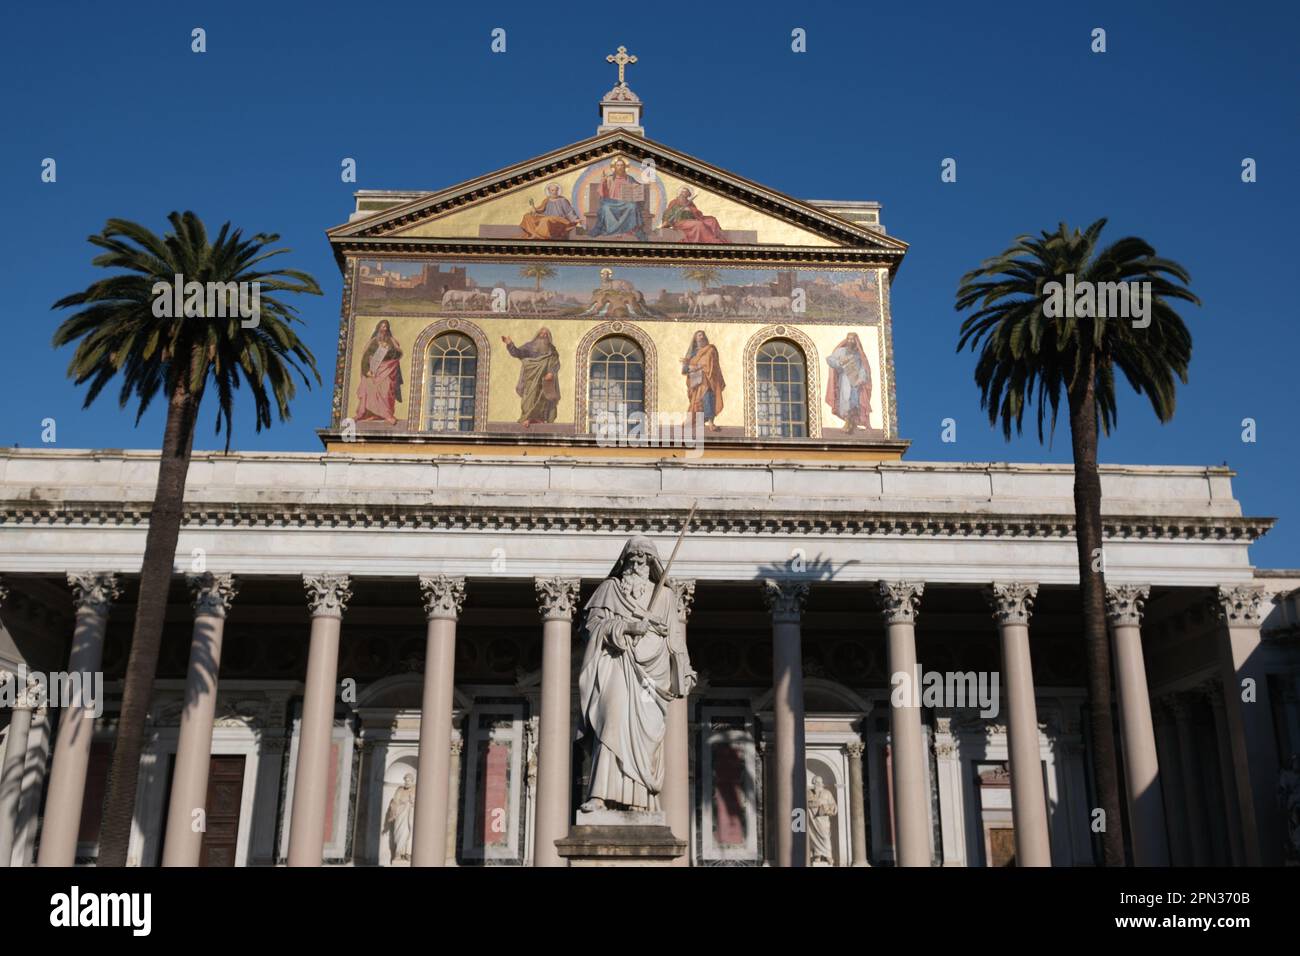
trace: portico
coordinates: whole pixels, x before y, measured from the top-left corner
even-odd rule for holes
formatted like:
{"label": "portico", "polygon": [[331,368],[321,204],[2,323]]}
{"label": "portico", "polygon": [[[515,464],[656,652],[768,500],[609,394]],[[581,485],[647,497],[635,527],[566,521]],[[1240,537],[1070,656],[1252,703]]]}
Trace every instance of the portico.
{"label": "portico", "polygon": [[[234,863],[369,864],[391,859],[383,817],[404,767],[435,784],[417,791],[412,863],[555,865],[550,849],[571,822],[586,771],[583,748],[573,745],[577,659],[571,612],[597,582],[632,529],[670,543],[690,502],[700,498],[699,520],[672,570],[700,684],[670,723],[664,805],[692,864],[804,865],[800,829],[812,766],[837,796],[836,865],[993,865],[1010,851],[1019,865],[1091,863],[1081,709],[1086,706],[1068,526],[1069,471],[1051,466],[724,464],[507,460],[487,462],[247,454],[198,458],[182,554],[200,547],[230,582],[208,734],[185,732],[186,671],[196,638],[210,639],[211,601],[191,606],[183,579],[176,583],[155,719],[162,748],[150,748],[148,778],[197,763],[193,747],[245,757],[234,803]],[[1232,658],[1263,669],[1261,683],[1284,695],[1295,673],[1258,654],[1268,579],[1256,581],[1244,548],[1267,524],[1241,517],[1223,470],[1107,468],[1108,567],[1134,855],[1156,852],[1177,826],[1149,796],[1153,774],[1164,795],[1197,786],[1212,797],[1190,806],[1206,829],[1205,846],[1183,841],[1197,863],[1264,852],[1254,787],[1221,769],[1258,760],[1218,694],[1197,691],[1206,680],[1223,679]],[[0,487],[38,458],[58,458],[62,481],[48,490],[61,505],[0,534],[0,572],[10,591],[0,617],[33,668],[72,621],[60,553],[121,582],[103,639],[110,700],[93,738],[109,740],[132,598],[129,556],[143,534],[136,505],[151,493],[148,455],[4,452]],[[1001,673],[1003,695],[994,717],[970,707],[891,707],[891,675],[915,659],[925,671]],[[154,790],[143,786],[136,861],[167,859],[147,810]],[[660,487],[657,510],[635,509],[610,487]],[[1203,669],[1190,676],[1163,677],[1189,660],[1177,635],[1193,642]],[[93,500],[122,503],[97,507],[113,526],[69,519]],[[33,862],[31,839],[18,836],[14,860]],[[1191,711],[1171,710],[1172,733],[1161,733],[1164,699]],[[278,503],[269,507],[260,483],[273,472]],[[409,691],[387,691],[398,671]],[[1211,613],[1228,602],[1232,624]],[[1177,776],[1159,759],[1172,749]],[[1235,657],[1215,656],[1229,637]]]}

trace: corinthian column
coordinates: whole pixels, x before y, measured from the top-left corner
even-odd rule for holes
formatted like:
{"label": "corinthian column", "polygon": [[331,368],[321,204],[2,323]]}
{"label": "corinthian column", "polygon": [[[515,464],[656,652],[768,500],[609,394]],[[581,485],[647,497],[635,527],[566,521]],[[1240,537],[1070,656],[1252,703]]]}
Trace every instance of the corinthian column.
{"label": "corinthian column", "polygon": [[203,835],[206,828],[206,818],[195,828],[195,811],[205,815],[220,660],[225,619],[236,591],[232,575],[207,573],[188,576],[187,582],[194,594],[195,617],[189,658],[184,704],[180,723],[162,861],[163,866],[199,866]]}
{"label": "corinthian column", "polygon": [[1167,824],[1167,845],[1169,849],[1171,865],[1177,867],[1192,865],[1190,823],[1188,816],[1183,772],[1180,755],[1177,730],[1170,706],[1171,696],[1166,696],[1156,701],[1153,718],[1160,729],[1158,745],[1162,750],[1160,757],[1162,784],[1162,794],[1164,798]]}
{"label": "corinthian column", "polygon": [[1211,864],[1210,849],[1208,837],[1208,818],[1205,802],[1205,789],[1197,740],[1191,714],[1192,697],[1179,693],[1172,696],[1170,703],[1170,710],[1174,719],[1182,768],[1184,788],[1184,801],[1187,809],[1193,866],[1207,866]]}
{"label": "corinthian column", "polygon": [[1114,651],[1114,664],[1119,698],[1124,766],[1135,864],[1139,866],[1168,866],[1169,860],[1159,763],[1140,630],[1142,608],[1149,594],[1149,586],[1120,585],[1106,588],[1106,604]]}
{"label": "corinthian column", "polygon": [[901,681],[913,691],[900,701],[897,693],[891,693],[891,732],[896,864],[900,866],[925,867],[930,865],[931,820],[929,795],[926,784],[925,767],[926,756],[919,703],[920,693],[915,637],[915,621],[924,587],[923,583],[880,581],[878,587],[887,634],[889,671],[893,688]]}
{"label": "corinthian column", "polygon": [[[44,704],[41,681],[33,676],[28,676],[23,681],[23,688],[17,692],[11,715],[3,765],[0,769],[0,867],[10,867],[18,821],[18,812],[30,731],[34,711],[43,709]],[[0,670],[0,683],[17,682],[20,676]]]}
{"label": "corinthian column", "polygon": [[1232,752],[1231,773],[1237,784],[1246,865],[1281,865],[1283,830],[1275,796],[1278,768],[1269,689],[1260,652],[1260,625],[1265,596],[1261,588],[1249,586],[1218,589],[1216,606],[1223,626],[1218,636],[1220,677],[1223,683],[1226,724]]}
{"label": "corinthian column", "polygon": [[75,859],[90,751],[94,733],[95,707],[103,702],[87,700],[85,681],[101,670],[103,642],[111,604],[120,594],[116,574],[81,572],[67,574],[76,610],[76,621],[68,667],[69,673],[82,675],[82,699],[63,707],[55,747],[37,860],[37,866],[73,866]]}
{"label": "corinthian column", "polygon": [[411,860],[413,866],[445,866],[448,821],[451,729],[453,708],[456,625],[464,600],[464,578],[437,575],[420,577],[427,619],[427,635]]}
{"label": "corinthian column", "polygon": [[[690,837],[689,732],[689,697],[683,696],[669,701],[667,706],[664,751],[664,789],[660,799],[667,823],[676,838],[689,844]],[[682,646],[686,647],[686,627],[694,597],[695,581],[681,580],[670,582],[675,596],[676,616],[675,626]],[[673,859],[672,866],[690,866],[689,852]]]}
{"label": "corinthian column", "polygon": [[1242,866],[1245,862],[1238,791],[1234,773],[1233,760],[1226,718],[1222,682],[1216,679],[1210,682],[1207,697],[1212,713],[1225,811],[1231,862],[1233,866]]}
{"label": "corinthian column", "polygon": [[1018,583],[995,584],[986,593],[999,629],[1007,707],[1008,742],[1017,866],[1047,867],[1051,865],[1050,842],[1038,736],[1038,727],[1028,625],[1038,585]]}
{"label": "corinthian column", "polygon": [[776,829],[776,866],[807,866],[807,789],[801,638],[801,612],[809,590],[808,582],[768,580],[764,582],[764,597],[772,617],[774,690],[773,707],[774,741],[772,774],[774,803],[773,824]]}
{"label": "corinthian column", "polygon": [[288,862],[289,866],[320,866],[323,859],[325,836],[324,831],[328,802],[332,795],[328,776],[333,727],[341,619],[351,594],[349,577],[345,575],[320,574],[302,576],[312,617],[308,662],[293,795]]}
{"label": "corinthian column", "polygon": [[865,748],[863,741],[851,741],[846,747],[849,758],[849,772],[853,867],[870,867],[867,850],[865,793],[864,788],[863,756]]}
{"label": "corinthian column", "polygon": [[571,674],[572,662],[571,637],[572,621],[580,595],[580,581],[575,578],[536,578],[535,585],[543,627],[542,683],[539,733],[537,806],[535,816],[534,866],[565,866],[558,852],[554,842],[567,836],[571,820]]}

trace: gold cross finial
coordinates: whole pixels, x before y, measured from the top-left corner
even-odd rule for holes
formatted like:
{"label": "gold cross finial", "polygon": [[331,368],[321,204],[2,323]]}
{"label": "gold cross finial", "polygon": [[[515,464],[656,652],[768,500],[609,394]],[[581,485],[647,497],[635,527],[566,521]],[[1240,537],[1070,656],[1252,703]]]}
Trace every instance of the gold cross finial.
{"label": "gold cross finial", "polygon": [[618,86],[626,86],[625,77],[625,69],[628,64],[636,63],[638,58],[634,55],[628,55],[627,51],[625,46],[619,46],[616,54],[606,56],[607,62],[618,64]]}

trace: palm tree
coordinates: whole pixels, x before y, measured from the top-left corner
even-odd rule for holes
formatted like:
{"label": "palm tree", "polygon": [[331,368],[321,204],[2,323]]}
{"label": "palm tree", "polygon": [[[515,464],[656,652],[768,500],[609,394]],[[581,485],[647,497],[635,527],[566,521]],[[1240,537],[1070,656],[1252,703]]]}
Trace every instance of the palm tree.
{"label": "palm tree", "polygon": [[520,273],[523,277],[535,279],[536,284],[535,289],[540,292],[542,280],[551,279],[557,274],[555,269],[549,266],[541,264],[531,264],[525,266],[520,269]]}
{"label": "palm tree", "polygon": [[716,268],[698,267],[685,270],[684,275],[687,280],[699,282],[701,289],[701,293],[706,293],[709,285],[719,280],[720,274]]}
{"label": "palm tree", "polygon": [[[55,347],[78,342],[67,373],[77,384],[90,383],[83,406],[87,408],[118,373],[122,373],[119,407],[136,402],[136,424],[156,397],[168,401],[155,495],[143,555],[138,602],[106,798],[98,863],[102,866],[125,866],[145,720],[151,697],[183,511],[183,499],[198,412],[208,383],[216,390],[216,433],[224,431],[229,452],[234,391],[246,383],[253,397],[257,431],[272,424],[272,405],[281,421],[289,419],[295,372],[310,387],[304,365],[320,383],[314,357],[291,328],[298,314],[278,293],[322,293],[314,278],[300,271],[268,269],[262,263],[289,250],[271,247],[280,236],[260,233],[247,239],[227,222],[211,242],[202,221],[192,211],[168,216],[173,230],[160,238],[145,227],[126,220],[110,219],[101,233],[87,240],[104,251],[91,260],[98,267],[123,270],[55,303],[54,308],[81,307],[54,332]],[[258,310],[249,322],[212,296],[185,299],[184,317],[168,317],[172,282],[178,275],[183,283],[253,283],[238,288],[257,291]],[[219,319],[217,311],[236,313]]]}
{"label": "palm tree", "polygon": [[[1158,257],[1153,247],[1141,238],[1125,237],[1095,252],[1106,219],[1099,219],[1081,233],[1061,223],[1055,232],[1019,237],[1010,248],[963,276],[957,295],[956,310],[978,309],[963,320],[958,348],[982,346],[974,375],[991,424],[1001,423],[1005,438],[1021,432],[1025,409],[1036,402],[1039,441],[1044,441],[1044,420],[1050,408],[1049,433],[1054,431],[1062,392],[1067,400],[1073,454],[1075,518],[1090,707],[1093,773],[1106,822],[1103,840],[1103,863],[1108,866],[1123,865],[1124,859],[1110,687],[1110,658],[1106,624],[1101,489],[1098,467],[1098,423],[1108,435],[1116,423],[1115,373],[1118,368],[1137,393],[1146,395],[1159,422],[1169,422],[1175,410],[1176,379],[1186,383],[1192,343],[1189,331],[1169,300],[1199,301],[1185,286],[1191,279],[1181,264]],[[1054,282],[1067,286],[1067,275],[1076,283],[1148,283],[1146,321],[1103,315],[1082,316],[1048,307]]]}

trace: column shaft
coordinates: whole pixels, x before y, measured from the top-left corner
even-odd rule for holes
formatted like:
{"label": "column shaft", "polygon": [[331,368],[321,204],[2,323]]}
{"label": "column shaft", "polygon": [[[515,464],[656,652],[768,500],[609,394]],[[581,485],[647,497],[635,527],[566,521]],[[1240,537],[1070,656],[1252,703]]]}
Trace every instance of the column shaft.
{"label": "column shaft", "polygon": [[1178,733],[1170,709],[1170,697],[1163,697],[1158,701],[1155,716],[1159,729],[1157,744],[1160,751],[1160,761],[1162,781],[1162,792],[1165,804],[1166,830],[1171,865],[1175,867],[1191,865],[1191,843],[1186,804],[1182,796],[1184,789],[1182,764],[1179,755]]}
{"label": "column shaft", "polygon": [[1234,767],[1224,710],[1224,705],[1221,686],[1208,695],[1214,722],[1222,788],[1223,792],[1231,862],[1233,866],[1244,866],[1245,862],[1237,784],[1234,775]]}
{"label": "column shaft", "polygon": [[1038,725],[1031,669],[1028,628],[1022,625],[1004,625],[1001,633],[1008,708],[1008,747],[1010,759],[1013,812],[1018,866],[1051,866],[1051,858],[1046,805],[1039,748]]}
{"label": "column shaft", "polygon": [[1175,722],[1184,786],[1183,794],[1187,808],[1188,826],[1193,866],[1209,866],[1211,862],[1203,783],[1198,752],[1199,742],[1195,739],[1189,704],[1181,695],[1176,695],[1172,707]]}
{"label": "column shaft", "polygon": [[804,826],[792,826],[797,814],[806,814],[805,739],[801,653],[801,633],[798,622],[773,622],[775,687],[774,708],[774,777],[776,784],[777,853],[780,866],[806,866],[806,830]]}
{"label": "column shaft", "polygon": [[1218,606],[1223,625],[1218,636],[1220,677],[1223,684],[1226,723],[1232,748],[1231,774],[1237,785],[1243,844],[1247,865],[1281,865],[1283,832],[1276,795],[1278,764],[1267,675],[1260,655],[1260,625],[1264,596],[1262,589],[1246,586],[1219,589]]}
{"label": "column shaft", "polygon": [[863,760],[864,746],[861,742],[853,742],[848,745],[849,765],[849,793],[851,817],[853,867],[870,867],[867,849],[867,817],[866,813]]}
{"label": "column shaft", "polygon": [[567,836],[571,821],[571,752],[572,660],[571,637],[572,618],[579,595],[578,579],[555,578],[536,581],[543,623],[542,685],[540,711],[538,762],[538,793],[535,820],[534,866],[564,866],[565,862],[559,855],[554,842]]}
{"label": "column shaft", "polygon": [[0,769],[0,867],[10,867],[17,825],[19,800],[22,784],[34,703],[27,690],[22,690],[11,715],[3,765]]}
{"label": "column shaft", "polygon": [[[37,862],[38,866],[72,866],[75,862],[89,760],[94,733],[95,715],[84,693],[80,702],[59,701],[61,712],[42,826]],[[91,675],[100,672],[104,639],[110,604],[119,594],[114,574],[69,574],[76,606],[76,620],[68,669],[71,674]]]}
{"label": "column shaft", "polygon": [[423,781],[423,787],[417,782],[412,843],[412,866],[440,866],[445,864],[450,762],[450,738],[454,682],[455,620],[436,619],[428,622],[417,781]]}
{"label": "column shaft", "polygon": [[184,704],[181,716],[161,864],[165,866],[199,866],[206,819],[196,820],[195,810],[205,814],[215,713],[218,694],[218,678],[225,617],[234,592],[231,575],[209,574],[191,577],[189,583],[195,594],[195,617],[188,665]]}
{"label": "column shaft", "polygon": [[321,866],[323,859],[327,810],[332,794],[329,784],[329,764],[333,730],[341,617],[350,593],[346,576],[304,576],[312,607],[310,642],[292,804],[288,866]]}
{"label": "column shaft", "polygon": [[915,639],[915,617],[924,586],[920,584],[880,582],[887,634],[888,662],[892,688],[900,687],[900,682],[913,689],[899,701],[891,692],[891,749],[896,866],[925,867],[931,864],[931,815],[925,768],[926,756],[920,706],[919,672]]}
{"label": "column shaft", "polygon": [[[687,843],[688,851],[672,861],[673,866],[687,867],[691,865],[690,851],[690,770],[689,747],[689,700],[687,695],[670,700],[667,706],[664,747],[664,788],[660,799],[667,824],[675,837]],[[694,592],[694,581],[673,581],[672,586],[676,600],[676,610],[674,643],[684,649],[687,645],[687,623]]]}
{"label": "column shaft", "polygon": [[[664,751],[664,788],[661,798],[661,806],[665,814],[666,823],[678,839],[689,842],[690,834],[689,791],[689,735],[688,699],[683,697],[669,701],[667,706]],[[689,854],[684,854],[672,861],[674,866],[690,866]]]}
{"label": "column shaft", "polygon": [[765,583],[765,594],[772,614],[774,695],[773,702],[774,747],[772,768],[776,861],[777,867],[807,866],[807,789],[800,615],[808,590],[808,584],[799,582],[769,581]]}
{"label": "column shaft", "polygon": [[464,579],[441,576],[425,576],[421,579],[428,619],[417,782],[412,841],[412,866],[445,866],[449,795],[451,727],[454,704],[454,678],[456,623],[464,593]]}
{"label": "column shaft", "polygon": [[1051,865],[1051,851],[1040,752],[1028,622],[1038,585],[994,584],[990,596],[999,628],[1007,710],[1008,746],[1017,866],[1047,867]]}
{"label": "column shaft", "polygon": [[1114,650],[1114,664],[1121,719],[1121,733],[1134,862],[1137,866],[1166,866],[1170,863],[1166,832],[1161,777],[1140,630],[1141,609],[1149,593],[1149,587],[1124,585],[1107,589],[1107,608]]}

